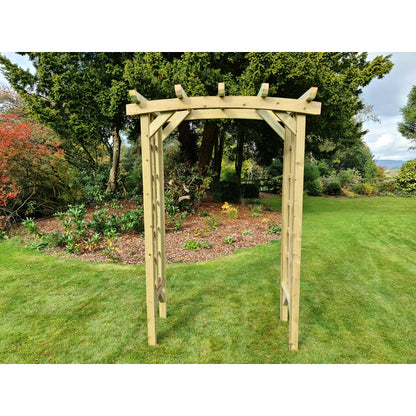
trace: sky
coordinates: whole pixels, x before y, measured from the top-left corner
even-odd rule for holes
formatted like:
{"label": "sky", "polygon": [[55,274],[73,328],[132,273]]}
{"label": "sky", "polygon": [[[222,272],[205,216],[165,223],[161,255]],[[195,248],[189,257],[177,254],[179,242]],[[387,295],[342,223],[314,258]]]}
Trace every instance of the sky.
{"label": "sky", "polygon": [[[380,123],[372,122],[366,122],[363,127],[369,132],[363,137],[376,159],[407,160],[416,159],[416,150],[409,150],[409,141],[400,134],[397,129],[397,124],[403,119],[399,109],[407,104],[407,97],[410,92],[412,86],[416,84],[416,52],[396,52],[392,54],[391,60],[394,64],[393,69],[383,79],[374,79],[367,87],[363,88],[363,92],[362,97],[365,103],[373,106],[373,110],[380,120]],[[378,55],[387,55],[391,53],[369,53],[369,59],[373,58]]]}
{"label": "sky", "polygon": [[[369,131],[364,138],[376,160],[400,160],[404,161],[416,158],[416,150],[409,150],[410,142],[397,131],[397,124],[403,119],[399,109],[406,105],[408,95],[412,86],[416,84],[416,52],[369,52],[368,58],[372,60],[375,56],[392,54],[391,60],[394,64],[393,69],[381,79],[375,79],[367,86],[363,88],[362,98],[365,104],[373,106],[373,111],[378,117],[380,122],[369,121],[364,123],[364,129]],[[1,53],[24,68],[31,68],[30,62],[24,57],[13,53]],[[0,84],[8,84],[4,77],[0,72]],[[317,98],[319,102],[319,90]]]}

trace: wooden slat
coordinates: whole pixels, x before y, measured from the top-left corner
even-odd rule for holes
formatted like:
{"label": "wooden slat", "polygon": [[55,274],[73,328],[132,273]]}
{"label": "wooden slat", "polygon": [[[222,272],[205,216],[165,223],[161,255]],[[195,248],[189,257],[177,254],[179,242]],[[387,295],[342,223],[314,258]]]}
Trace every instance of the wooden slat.
{"label": "wooden slat", "polygon": [[285,130],[279,122],[279,120],[273,112],[269,110],[257,110],[257,112],[270,126],[284,141],[285,137]]}
{"label": "wooden slat", "polygon": [[293,228],[292,254],[293,258],[292,263],[292,282],[290,290],[289,327],[289,350],[293,351],[298,349],[299,308],[300,292],[301,245],[302,231],[303,195],[304,156],[305,148],[305,139],[306,117],[298,114],[296,117],[297,127],[295,155],[295,170],[293,210],[294,217],[293,220]]}
{"label": "wooden slat", "polygon": [[225,83],[221,82],[223,83],[218,83],[218,96],[220,97],[224,97],[225,95]]}
{"label": "wooden slat", "polygon": [[176,93],[177,98],[181,99],[186,98],[188,97],[186,93],[183,89],[181,85],[179,84],[178,84],[174,86],[175,90],[175,95]]}
{"label": "wooden slat", "polygon": [[162,140],[164,141],[179,125],[182,121],[186,118],[190,111],[186,110],[187,111],[179,111],[177,112],[170,118],[169,123],[163,130],[162,133]]}
{"label": "wooden slat", "polygon": [[286,285],[285,284],[281,284],[281,288],[282,294],[283,295],[281,300],[284,307],[285,305],[286,309],[287,311],[287,307],[290,302],[290,292]]}
{"label": "wooden slat", "polygon": [[191,97],[179,99],[174,99],[153,100],[142,103],[140,105],[134,104],[126,104],[126,115],[137,115],[149,113],[184,110],[205,109],[229,109],[233,108],[248,109],[262,109],[276,111],[282,111],[315,115],[319,115],[321,110],[321,103],[315,101],[308,103],[305,101],[294,99],[272,97],[242,96],[226,96],[222,97],[214,96],[209,96],[205,97]]}
{"label": "wooden slat", "polygon": [[150,129],[150,137],[151,137],[165,124],[174,113],[172,112],[166,112],[168,113],[163,113],[156,118],[156,119],[151,122]]}
{"label": "wooden slat", "polygon": [[283,112],[274,112],[277,117],[290,129],[293,134],[296,134],[296,122],[294,118],[287,113]]}
{"label": "wooden slat", "polygon": [[133,102],[139,104],[148,101],[148,100],[135,90],[129,90],[129,94]]}
{"label": "wooden slat", "polygon": [[318,89],[317,87],[312,87],[307,91],[302,95],[302,96],[297,99],[302,100],[304,100],[308,102],[311,102],[316,97]]}
{"label": "wooden slat", "polygon": [[157,192],[156,206],[157,228],[157,233],[156,237],[157,243],[157,282],[159,286],[162,286],[161,293],[157,293],[156,297],[159,301],[159,314],[161,318],[167,318],[166,290],[166,261],[165,238],[165,215],[164,192],[164,174],[162,133],[159,129],[155,136],[156,176]]}
{"label": "wooden slat", "polygon": [[259,97],[260,97],[264,98],[268,96],[269,90],[269,83],[263,83],[257,95]]}
{"label": "wooden slat", "polygon": [[153,172],[151,146],[149,134],[150,120],[150,115],[143,115],[141,118],[141,139],[142,159],[143,181],[143,194],[144,216],[145,244],[146,283],[147,322],[148,330],[148,345],[157,345],[156,322],[155,284],[154,243],[154,238],[153,197],[152,176]]}
{"label": "wooden slat", "polygon": [[288,275],[288,232],[289,228],[288,224],[289,220],[289,185],[290,181],[291,145],[292,145],[291,141],[292,133],[286,126],[285,131],[285,136],[283,158],[283,169],[282,192],[282,222],[281,245],[281,275],[280,280],[281,284],[280,297],[280,318],[283,322],[288,320],[288,308],[284,301],[284,294],[282,286],[287,287]]}

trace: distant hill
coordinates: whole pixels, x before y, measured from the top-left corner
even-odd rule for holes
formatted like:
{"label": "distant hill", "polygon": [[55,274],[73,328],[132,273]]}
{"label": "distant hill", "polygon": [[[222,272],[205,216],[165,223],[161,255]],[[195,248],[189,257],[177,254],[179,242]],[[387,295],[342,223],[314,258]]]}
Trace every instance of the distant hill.
{"label": "distant hill", "polygon": [[379,166],[383,167],[387,169],[398,169],[406,162],[402,160],[387,160],[379,159],[381,160],[376,160],[375,163]]}

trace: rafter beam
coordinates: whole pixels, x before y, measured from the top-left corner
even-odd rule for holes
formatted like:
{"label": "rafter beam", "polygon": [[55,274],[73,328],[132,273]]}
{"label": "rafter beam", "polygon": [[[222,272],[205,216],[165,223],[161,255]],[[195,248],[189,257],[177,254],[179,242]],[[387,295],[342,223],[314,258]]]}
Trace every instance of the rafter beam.
{"label": "rafter beam", "polygon": [[188,115],[190,113],[189,109],[184,111],[178,111],[170,118],[169,123],[162,131],[162,140],[164,141],[179,125]]}
{"label": "rafter beam", "polygon": [[263,83],[257,95],[259,97],[260,97],[264,98],[268,96],[269,90],[269,83]]}
{"label": "rafter beam", "polygon": [[132,102],[140,105],[140,103],[143,103],[148,101],[148,100],[135,90],[129,90],[129,94]]}
{"label": "rafter beam", "polygon": [[284,112],[274,112],[274,113],[289,129],[293,134],[296,134],[296,122],[294,118],[288,114]]}
{"label": "rafter beam", "polygon": [[309,102],[313,101],[317,94],[318,88],[316,87],[312,87],[307,91],[302,95],[302,96],[297,99],[302,100],[304,100],[308,102]]}
{"label": "rafter beam", "polygon": [[225,95],[225,83],[221,82],[223,83],[218,83],[218,96],[220,97],[224,97]]}
{"label": "rafter beam", "polygon": [[181,85],[180,84],[176,84],[174,88],[175,88],[175,93],[177,97],[177,98],[181,99],[186,98],[188,97],[186,93],[183,89]]}
{"label": "rafter beam", "polygon": [[151,137],[165,124],[174,113],[172,112],[166,112],[168,113],[163,113],[156,118],[156,119],[151,122],[149,131],[150,131],[149,135],[151,135],[148,137]]}
{"label": "rafter beam", "polygon": [[272,111],[268,110],[257,110],[257,112],[276,133],[284,140],[285,138],[285,129],[281,125],[279,122],[280,121],[277,117]]}

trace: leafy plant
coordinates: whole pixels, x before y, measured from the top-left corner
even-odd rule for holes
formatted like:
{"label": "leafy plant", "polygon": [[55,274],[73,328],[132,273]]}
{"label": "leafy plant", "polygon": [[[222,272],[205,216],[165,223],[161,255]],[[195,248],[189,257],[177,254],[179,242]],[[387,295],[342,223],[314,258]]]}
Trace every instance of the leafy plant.
{"label": "leafy plant", "polygon": [[230,219],[236,219],[238,215],[238,209],[234,207],[227,202],[225,202],[222,206],[222,210],[225,211]]}
{"label": "leafy plant", "polygon": [[203,248],[211,248],[212,246],[212,244],[206,241],[205,242],[201,242],[196,240],[191,239],[187,241],[186,242],[182,247],[183,249],[188,250],[198,251]]}
{"label": "leafy plant", "polygon": [[252,235],[253,233],[253,231],[249,230],[244,230],[240,233],[243,235]]}
{"label": "leafy plant", "polygon": [[143,217],[144,211],[142,206],[140,206],[134,210],[130,210],[123,212],[119,219],[120,229],[124,232],[133,231],[138,233],[143,232],[144,228],[144,219]]}
{"label": "leafy plant", "polygon": [[37,225],[34,219],[32,218],[25,218],[22,222],[23,225],[29,233],[34,235],[35,236],[39,236],[40,233]]}
{"label": "leafy plant", "polygon": [[279,224],[272,223],[270,224],[269,225],[269,229],[264,233],[269,234],[281,235],[281,230],[282,232],[281,225]]}
{"label": "leafy plant", "polygon": [[221,223],[221,219],[219,214],[216,218],[211,212],[207,218],[205,218],[205,221],[208,226],[208,230],[211,231],[212,231],[219,227]]}
{"label": "leafy plant", "polygon": [[260,217],[262,216],[263,206],[260,204],[253,204],[250,209],[251,213],[251,217]]}
{"label": "leafy plant", "polygon": [[224,238],[224,242],[227,244],[231,244],[235,242],[234,238],[232,236],[228,236]]}

